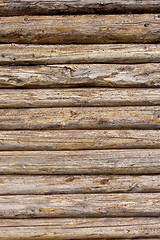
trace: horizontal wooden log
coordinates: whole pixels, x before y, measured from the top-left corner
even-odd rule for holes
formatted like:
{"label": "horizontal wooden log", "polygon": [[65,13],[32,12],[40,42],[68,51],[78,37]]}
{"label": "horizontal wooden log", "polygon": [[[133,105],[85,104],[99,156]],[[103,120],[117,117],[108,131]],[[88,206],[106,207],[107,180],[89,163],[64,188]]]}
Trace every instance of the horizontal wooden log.
{"label": "horizontal wooden log", "polygon": [[0,89],[0,108],[36,108],[59,107],[95,107],[104,106],[102,107],[111,106],[145,106],[160,105],[160,90],[156,88],[131,88],[120,88],[122,89],[116,88],[72,88],[68,89],[22,89]]}
{"label": "horizontal wooden log", "polygon": [[57,16],[30,16],[4,17],[0,19],[0,43],[26,43],[45,44],[88,43],[152,43],[156,43],[160,42],[160,20],[159,15],[151,14],[143,14],[139,15],[91,15]]}
{"label": "horizontal wooden log", "polygon": [[41,108],[19,109],[0,109],[0,130],[37,130],[60,129],[147,129],[160,129],[160,106],[134,106],[130,107],[81,107],[59,108]]}
{"label": "horizontal wooden log", "polygon": [[[45,65],[64,63],[153,63],[160,62],[160,44],[106,44],[102,45],[102,44],[83,45],[79,44],[63,45],[38,45],[32,44],[28,45],[18,44],[0,44],[0,65],[28,65],[47,64]],[[114,72],[113,76],[118,75]],[[71,68],[68,72],[72,72]],[[121,66],[122,70],[123,72],[123,66]],[[12,78],[10,80],[12,83]],[[92,73],[90,73],[93,77]],[[24,77],[24,73],[22,76]]]}
{"label": "horizontal wooden log", "polygon": [[68,193],[72,194],[95,193],[131,193],[129,192],[135,193],[135,192],[139,193],[160,192],[160,175],[150,175],[144,176],[146,175],[130,176],[121,176],[115,175],[109,176],[97,175],[99,176],[89,175],[91,176],[85,175],[68,175],[62,176],[58,175],[54,176],[32,176],[22,175],[20,176],[8,175],[6,176],[0,176],[0,195],[25,195],[34,194],[32,195],[39,194],[41,195],[46,194],[50,194],[48,195],[55,194]]}
{"label": "horizontal wooden log", "polygon": [[78,228],[78,225],[82,227],[86,226],[87,227],[91,227],[91,225],[94,227],[98,226],[105,227],[111,227],[124,226],[140,225],[138,226],[149,224],[147,225],[158,224],[160,220],[160,218],[158,217],[124,217],[126,218],[121,217],[113,218],[108,217],[106,218],[41,218],[21,219],[6,219],[0,218],[0,226],[5,227],[14,227],[15,225],[18,227],[23,227],[42,226],[53,226],[56,228],[61,228],[62,224],[64,223],[65,228],[66,227],[77,225]]}
{"label": "horizontal wooden log", "polygon": [[[106,64],[69,64],[65,65],[33,66],[0,66],[0,88],[41,88],[64,87],[82,87],[87,86],[91,87],[95,86],[102,87],[160,87],[160,64],[134,64],[130,65]],[[159,95],[156,91],[155,96],[151,95],[152,99]],[[137,102],[140,97],[139,96],[135,96]],[[70,89],[69,92],[75,91]],[[9,95],[12,97],[13,92]],[[109,94],[108,101],[111,97]],[[95,98],[99,97],[96,94]],[[24,97],[28,98],[26,95]],[[49,95],[50,99],[52,97]],[[19,94],[21,93],[19,90]],[[30,98],[32,97],[30,94]],[[141,94],[144,95],[145,93]],[[148,97],[149,99],[149,92]],[[42,97],[42,91],[41,94]]]}
{"label": "horizontal wooden log", "polygon": [[109,239],[113,238],[116,239],[120,239],[137,238],[140,240],[144,240],[143,238],[150,240],[155,240],[159,239],[160,229],[160,218],[154,218],[144,217],[142,218],[73,218],[65,218],[47,219],[49,218],[41,219],[25,219],[21,220],[17,219],[0,219],[0,239],[7,240],[20,240],[18,239],[26,240],[35,239],[42,240],[46,240],[61,239],[59,240],[81,239],[85,240],[90,239]]}
{"label": "horizontal wooden log", "polygon": [[44,195],[24,195],[0,196],[0,218],[26,218],[61,217],[134,217],[160,217],[160,193],[115,193],[113,194],[66,194]]}
{"label": "horizontal wooden log", "polygon": [[74,174],[139,174],[160,174],[160,150],[156,149],[139,149],[141,150],[135,149],[125,150],[108,150],[76,151],[31,151],[27,152],[21,151],[10,151],[8,152],[2,151],[0,155],[0,174]]}
{"label": "horizontal wooden log", "polygon": [[10,0],[1,1],[0,8],[0,16],[27,15],[44,15],[61,14],[94,13],[142,13],[146,12],[149,13],[153,13],[160,12],[160,5],[159,0],[150,0],[148,1],[142,0],[138,2],[135,0],[128,0],[130,1],[120,0],[113,1],[109,0],[90,0],[80,1],[76,0],[72,1],[71,0],[67,1],[59,0],[55,2],[54,0],[25,0],[18,1],[14,0],[10,1]]}
{"label": "horizontal wooden log", "polygon": [[160,148],[160,130],[60,130],[62,131],[55,130],[31,131],[0,131],[0,150],[5,151],[18,151],[20,150],[25,151],[58,150],[77,150],[116,149],[120,149],[124,148],[129,149],[140,148],[138,149],[155,148]]}

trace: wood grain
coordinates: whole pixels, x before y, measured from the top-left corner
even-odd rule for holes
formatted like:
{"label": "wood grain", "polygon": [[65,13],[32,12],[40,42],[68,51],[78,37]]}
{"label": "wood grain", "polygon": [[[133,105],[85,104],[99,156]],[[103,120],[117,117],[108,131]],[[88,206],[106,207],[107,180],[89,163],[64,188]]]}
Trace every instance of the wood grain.
{"label": "wood grain", "polygon": [[148,1],[142,0],[138,2],[135,0],[131,0],[127,1],[123,0],[118,0],[114,1],[108,0],[90,0],[80,1],[76,0],[72,1],[71,0],[67,1],[60,0],[56,1],[52,0],[23,0],[18,1],[14,0],[10,1],[11,0],[1,1],[0,10],[0,16],[26,15],[44,15],[61,14],[94,13],[145,13],[143,12],[155,13],[160,11],[160,7],[159,0],[150,0]]}
{"label": "wood grain", "polygon": [[37,131],[31,131],[0,131],[0,150],[5,151],[17,151],[21,150],[24,151],[59,150],[77,150],[116,149],[123,149],[121,148],[131,149],[138,148],[136,149],[156,148],[160,148],[160,130],[65,130],[57,131],[59,130]]}
{"label": "wood grain", "polygon": [[[120,64],[73,64],[41,66],[0,66],[0,88],[41,88],[64,87],[84,87],[86,86],[91,87],[95,86],[100,87],[160,87],[160,64],[152,63],[150,64],[132,64],[128,65]],[[156,91],[154,97],[152,94],[152,99],[159,95]],[[68,92],[73,92],[70,88]],[[144,92],[140,98],[142,98],[145,93]],[[112,97],[110,94],[108,100]],[[13,92],[9,95],[12,97]],[[137,102],[140,97],[138,95]],[[41,91],[41,97],[43,92]],[[24,97],[28,97],[25,94]],[[19,95],[21,92],[19,90]],[[32,97],[30,94],[30,98]],[[96,98],[98,97],[96,94]],[[149,98],[149,92],[148,95]]]}
{"label": "wood grain", "polygon": [[115,175],[109,176],[97,175],[99,176],[89,175],[91,176],[85,175],[68,175],[62,176],[58,175],[52,176],[32,176],[22,175],[20,176],[9,175],[5,176],[0,176],[0,195],[32,195],[39,194],[41,195],[46,194],[46,195],[67,193],[72,194],[95,193],[143,193],[160,192],[160,175],[150,175],[144,176],[146,175],[130,176],[121,176]]}
{"label": "wood grain", "polygon": [[0,44],[0,65],[31,65],[44,64],[48,65],[52,64],[69,63],[153,63],[160,62],[160,44],[103,44],[90,44],[83,45],[79,44],[55,45],[38,45],[32,44],[28,45],[20,44]]}
{"label": "wood grain", "polygon": [[29,152],[21,151],[2,151],[0,155],[0,174],[66,174],[72,174],[70,175],[79,174],[160,174],[160,150],[156,149],[134,149],[126,150],[123,149],[119,150],[107,150],[75,151],[27,151]]}
{"label": "wood grain", "polygon": [[5,196],[0,196],[0,218],[35,218],[52,217],[134,217],[148,217],[160,217],[160,193],[114,193],[112,194],[65,194],[43,195],[27,195]]}
{"label": "wood grain", "polygon": [[0,130],[32,130],[65,129],[147,129],[160,129],[160,106],[134,106],[130,107],[84,107],[54,108],[41,108],[19,109],[0,109]]}
{"label": "wood grain", "polygon": [[64,89],[26,89],[0,89],[0,108],[33,108],[68,107],[97,107],[104,106],[102,107],[117,106],[117,107],[124,106],[147,106],[160,105],[160,92],[159,88],[113,88],[72,88],[68,89],[62,88]]}
{"label": "wood grain", "polygon": [[0,19],[0,43],[24,43],[47,44],[86,43],[132,43],[160,43],[160,19],[158,14],[142,14],[140,15],[96,15],[52,16],[26,16],[8,17],[4,17]]}
{"label": "wood grain", "polygon": [[26,240],[33,239],[44,240],[49,240],[58,239],[62,240],[71,239],[94,239],[92,238],[101,239],[109,239],[113,238],[115,239],[119,239],[137,238],[141,240],[144,238],[149,240],[158,239],[160,232],[160,218],[154,218],[144,217],[142,218],[86,218],[88,219],[82,218],[68,218],[60,219],[62,218],[50,219],[25,219],[21,220],[17,219],[1,219],[0,222],[1,223],[0,230],[0,239],[7,240],[20,240],[18,239]]}
{"label": "wood grain", "polygon": [[[158,240],[160,235],[160,102],[160,72],[159,68],[160,58],[160,1],[123,1],[95,0],[74,1],[19,0],[7,1],[0,0],[0,135],[0,240],[51,240],[55,239],[64,240],[97,239],[106,240],[121,239]],[[43,89],[45,88],[60,88],[58,89]]]}

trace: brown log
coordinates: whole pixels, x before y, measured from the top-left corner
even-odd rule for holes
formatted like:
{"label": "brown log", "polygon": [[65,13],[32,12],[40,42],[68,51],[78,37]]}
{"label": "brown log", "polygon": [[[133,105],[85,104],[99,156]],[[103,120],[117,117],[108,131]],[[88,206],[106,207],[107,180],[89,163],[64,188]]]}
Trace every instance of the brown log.
{"label": "brown log", "polygon": [[20,176],[9,175],[5,176],[0,176],[0,195],[32,195],[41,194],[39,195],[48,194],[46,195],[66,193],[72,194],[95,193],[135,193],[135,192],[139,193],[160,192],[160,175],[155,175],[121,176],[115,175],[109,176],[97,175],[99,176],[89,175],[72,175],[58,176],[60,175],[50,176],[32,176],[22,175]]}
{"label": "brown log", "polygon": [[66,194],[44,195],[27,195],[5,196],[0,196],[0,218],[26,218],[61,217],[142,217],[160,217],[160,193],[116,193],[112,194]]}
{"label": "brown log", "polygon": [[[68,45],[37,45],[33,44],[29,45],[17,44],[0,44],[0,65],[28,65],[47,64],[45,65],[64,63],[149,63],[160,62],[160,44],[103,44],[94,44],[90,45],[88,44],[84,45],[80,44],[76,45],[74,44]],[[70,73],[72,71],[71,69],[67,71]],[[118,74],[114,72],[113,76]],[[123,72],[123,66],[121,66],[122,70]],[[12,82],[12,79],[9,80]],[[24,77],[24,73],[22,76]]]}
{"label": "brown log", "polygon": [[18,239],[26,240],[34,239],[43,240],[60,240],[81,239],[85,240],[90,239],[112,239],[110,238],[119,239],[124,239],[129,240],[128,238],[134,239],[137,238],[140,240],[144,240],[143,238],[150,240],[157,240],[160,234],[160,218],[154,218],[145,217],[141,218],[79,218],[68,218],[60,219],[62,218],[50,219],[25,219],[21,220],[17,219],[0,219],[0,240],[20,240]]}
{"label": "brown log", "polygon": [[97,107],[93,108],[89,107],[53,108],[41,108],[19,109],[0,109],[0,130],[34,130],[63,129],[147,129],[160,129],[160,106],[137,106],[131,107]]}
{"label": "brown log", "polygon": [[0,43],[23,43],[46,44],[87,43],[91,44],[94,43],[158,43],[160,40],[160,20],[159,15],[151,14],[142,14],[140,15],[96,15],[52,16],[33,16],[4,17],[0,19]]}
{"label": "brown log", "polygon": [[21,150],[23,151],[60,150],[77,150],[116,149],[120,149],[124,148],[129,149],[143,149],[160,148],[160,130],[65,130],[57,131],[59,130],[37,131],[31,131],[0,131],[0,150],[5,151],[17,151]]}
{"label": "brown log", "polygon": [[13,89],[15,90],[9,89],[0,89],[0,108],[36,108],[59,107],[95,107],[104,106],[102,107],[111,106],[145,106],[160,105],[160,90],[156,88],[124,88],[78,88],[72,88],[68,89]]}
{"label": "brown log", "polygon": [[22,151],[16,152],[18,151],[1,152],[0,157],[0,174],[74,174],[139,174],[160,174],[160,150],[154,149],[139,149],[141,150],[135,149],[126,150],[122,149],[123,150],[108,150],[76,151],[32,151],[26,152]]}
{"label": "brown log", "polygon": [[150,0],[148,1],[142,0],[138,2],[135,0],[131,0],[127,1],[123,0],[118,0],[114,1],[108,0],[90,0],[80,1],[76,0],[72,1],[71,0],[67,1],[60,0],[56,1],[52,0],[46,1],[48,0],[21,0],[17,1],[15,0],[9,1],[11,0],[4,0],[6,1],[1,1],[0,6],[0,16],[27,15],[43,15],[62,14],[93,13],[142,13],[146,12],[149,13],[153,13],[160,12],[160,5],[159,0]]}

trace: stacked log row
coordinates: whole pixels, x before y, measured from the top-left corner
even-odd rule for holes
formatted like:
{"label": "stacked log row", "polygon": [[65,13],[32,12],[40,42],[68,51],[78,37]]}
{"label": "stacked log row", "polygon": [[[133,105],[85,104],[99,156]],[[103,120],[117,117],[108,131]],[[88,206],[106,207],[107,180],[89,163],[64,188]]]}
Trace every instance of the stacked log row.
{"label": "stacked log row", "polygon": [[64,1],[28,0],[15,1],[7,0],[0,2],[0,155],[0,240],[66,240],[99,239],[106,240],[121,239],[158,240],[160,235],[160,44],[160,1],[117,0],[113,1],[105,0]]}

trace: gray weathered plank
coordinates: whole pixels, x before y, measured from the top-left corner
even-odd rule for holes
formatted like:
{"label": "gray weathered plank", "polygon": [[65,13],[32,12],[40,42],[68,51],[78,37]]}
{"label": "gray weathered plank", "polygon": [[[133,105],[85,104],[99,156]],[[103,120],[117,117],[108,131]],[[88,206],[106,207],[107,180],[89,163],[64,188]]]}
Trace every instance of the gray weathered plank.
{"label": "gray weathered plank", "polygon": [[150,0],[146,2],[145,0],[138,1],[134,0],[124,1],[126,0],[87,0],[83,1],[75,0],[70,0],[66,1],[60,0],[56,1],[52,0],[22,0],[18,1],[14,0],[10,1],[11,0],[4,0],[6,1],[1,1],[0,6],[0,16],[26,15],[44,15],[61,14],[94,13],[129,13],[127,12],[134,13],[142,13],[146,12],[151,13],[160,12],[160,5],[159,0]]}
{"label": "gray weathered plank", "polygon": [[120,149],[124,148],[129,149],[140,148],[138,149],[145,148],[160,148],[160,130],[60,130],[62,131],[54,130],[29,131],[25,131],[0,131],[0,150],[7,151],[16,151],[23,150],[21,151],[55,150],[79,150],[114,149]]}
{"label": "gray weathered plank", "polygon": [[160,106],[134,106],[128,107],[80,107],[58,108],[40,108],[18,109],[0,109],[0,130],[33,130],[62,129],[147,129],[160,129]]}
{"label": "gray weathered plank", "polygon": [[0,43],[18,43],[55,44],[78,43],[147,43],[158,43],[160,40],[160,19],[158,14],[143,14],[139,15],[78,15],[70,16],[72,15],[64,16],[26,16],[8,17],[4,17],[0,18]]}
{"label": "gray weathered plank", "polygon": [[160,217],[160,193],[115,193],[111,194],[65,194],[43,195],[24,195],[0,196],[0,218],[26,218],[61,217],[134,217],[148,217]]}
{"label": "gray weathered plank", "polygon": [[79,218],[57,218],[47,219],[49,218],[41,219],[25,219],[21,220],[17,219],[0,219],[0,239],[5,240],[12,240],[10,239],[19,240],[19,239],[26,240],[34,239],[43,240],[52,240],[57,239],[61,240],[80,239],[86,240],[95,238],[96,239],[109,239],[113,238],[116,239],[120,239],[137,238],[140,240],[147,237],[148,240],[157,240],[160,234],[160,218],[154,218],[145,217],[141,218]]}
{"label": "gray weathered plank", "polygon": [[160,92],[159,88],[120,88],[74,88],[68,89],[12,89],[0,89],[0,108],[31,108],[64,107],[82,107],[113,106],[145,106],[160,105]]}
{"label": "gray weathered plank", "polygon": [[138,193],[160,192],[160,175],[153,175],[123,176],[113,175],[108,176],[100,175],[96,176],[92,175],[68,175],[62,176],[58,175],[52,176],[34,176],[22,175],[18,176],[10,175],[5,176],[0,176],[0,195],[29,195],[29,194],[33,195],[38,194],[42,195],[45,194],[49,195],[53,194],[70,193],[68,194],[99,193],[131,193],[140,192]]}
{"label": "gray weathered plank", "polygon": [[32,44],[28,45],[22,44],[0,44],[0,65],[29,65],[45,64],[47,65],[61,63],[149,63],[160,62],[160,44],[103,44],[88,44],[84,45],[80,44],[54,45],[38,45]]}
{"label": "gray weathered plank", "polygon": [[75,151],[27,151],[29,152],[21,151],[10,151],[8,152],[2,151],[0,155],[0,174],[74,174],[139,174],[160,174],[160,150],[156,149],[134,149],[126,150],[120,149],[122,150],[107,150]]}

